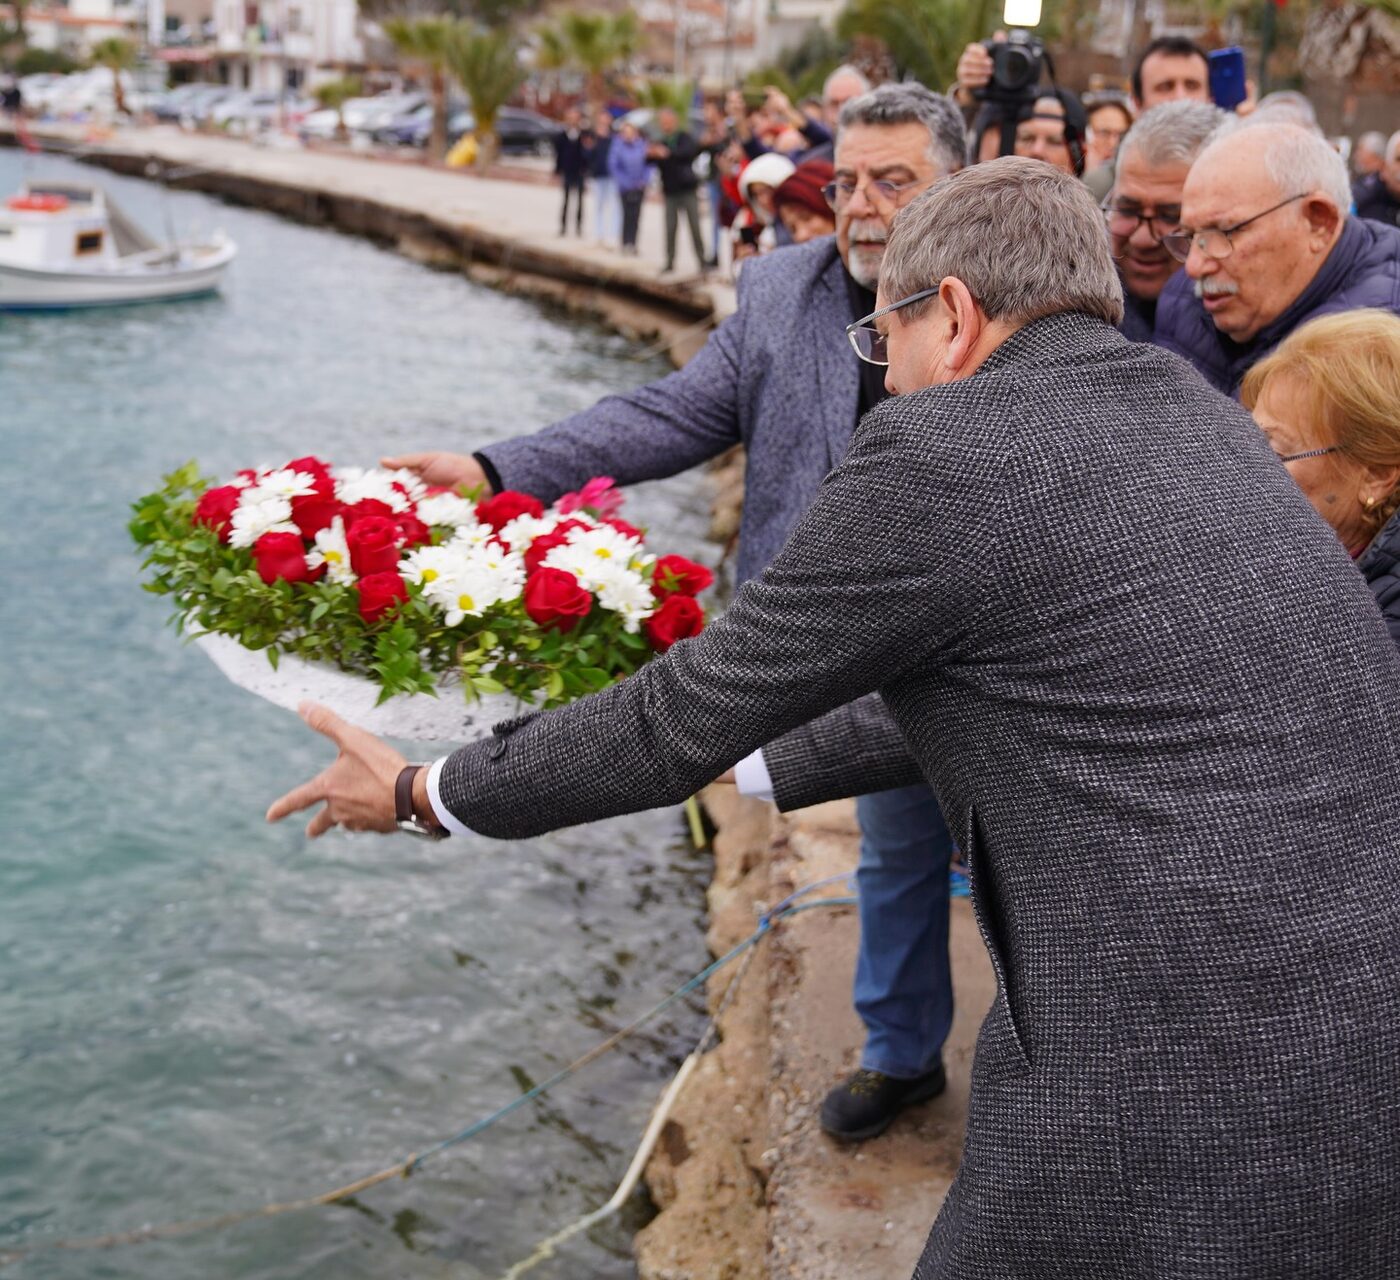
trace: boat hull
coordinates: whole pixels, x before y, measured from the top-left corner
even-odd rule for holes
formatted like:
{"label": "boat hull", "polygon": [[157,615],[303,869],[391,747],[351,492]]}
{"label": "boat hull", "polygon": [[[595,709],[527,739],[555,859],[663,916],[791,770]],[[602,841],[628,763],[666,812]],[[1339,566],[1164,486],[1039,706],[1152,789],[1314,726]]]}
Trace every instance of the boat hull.
{"label": "boat hull", "polygon": [[174,266],[142,269],[82,272],[35,269],[0,260],[0,311],[74,309],[182,299],[216,291],[235,252],[234,245],[222,244],[193,260]]}

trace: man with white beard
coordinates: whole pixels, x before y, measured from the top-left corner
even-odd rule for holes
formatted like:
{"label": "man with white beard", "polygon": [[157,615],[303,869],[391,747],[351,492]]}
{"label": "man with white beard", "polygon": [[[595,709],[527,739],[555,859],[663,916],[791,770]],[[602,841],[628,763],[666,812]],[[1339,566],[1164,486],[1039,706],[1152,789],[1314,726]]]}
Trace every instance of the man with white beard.
{"label": "man with white beard", "polygon": [[[472,454],[424,453],[386,459],[385,465],[412,468],[428,483],[526,491],[548,503],[599,474],[626,484],[675,474],[741,443],[749,452],[737,569],[738,582],[757,576],[782,546],[845,451],[860,417],[885,398],[884,369],[857,358],[845,327],[875,310],[875,293],[887,237],[896,214],[926,188],[965,164],[962,116],[949,100],[915,84],[890,84],[848,102],[839,115],[833,182],[824,190],[836,216],[837,234],[752,259],[740,277],[738,307],[688,365],[660,381],[600,403],[538,432],[484,447]],[[859,1070],[831,1091],[822,1107],[821,1126],[840,1141],[859,1141],[884,1131],[902,1108],[932,1098],[946,1087],[941,1050],[952,1021],[952,994],[948,954],[948,868],[952,843],[930,787],[920,784],[861,798],[860,944],[854,1002],[868,1034]],[[762,795],[763,779],[749,776],[744,789]]]}
{"label": "man with white beard", "polygon": [[1351,190],[1345,163],[1321,136],[1292,124],[1242,122],[1228,127],[1196,158],[1182,191],[1180,228],[1161,242],[1186,268],[1165,285],[1158,304],[1154,342],[1185,357],[1217,389],[1235,395],[1246,371],[1303,323],[1317,316],[1370,307],[1400,312],[1400,229],[1350,216]]}

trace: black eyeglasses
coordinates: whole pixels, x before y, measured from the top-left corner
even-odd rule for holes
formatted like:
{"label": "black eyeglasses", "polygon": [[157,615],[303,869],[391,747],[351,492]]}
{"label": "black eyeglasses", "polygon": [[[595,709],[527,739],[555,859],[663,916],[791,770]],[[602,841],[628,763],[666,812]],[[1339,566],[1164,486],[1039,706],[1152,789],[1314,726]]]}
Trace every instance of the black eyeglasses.
{"label": "black eyeglasses", "polygon": [[939,280],[931,287],[888,305],[848,325],[846,329],[847,336],[858,357],[863,361],[878,366],[888,366],[887,334],[881,333],[873,322],[901,308],[936,295],[943,281]]}
{"label": "black eyeglasses", "polygon": [[1160,244],[1180,227],[1180,205],[1159,205],[1152,214],[1144,213],[1141,208],[1133,208],[1111,203],[1106,200],[1101,207],[1110,236],[1114,239],[1126,243],[1137,231],[1145,223],[1153,240]]}
{"label": "black eyeglasses", "polygon": [[1296,201],[1307,198],[1311,193],[1305,192],[1290,197],[1263,211],[1227,228],[1210,228],[1199,230],[1180,229],[1162,237],[1162,243],[1174,257],[1183,262],[1187,260],[1193,246],[1199,249],[1205,256],[1217,260],[1228,258],[1233,251],[1231,236],[1256,221]]}
{"label": "black eyeglasses", "polygon": [[868,192],[879,196],[884,203],[895,204],[903,193],[928,184],[922,180],[916,179],[902,183],[896,183],[886,179],[874,179],[861,184],[845,180],[832,181],[823,186],[822,193],[828,204],[835,210],[845,206],[863,184]]}
{"label": "black eyeglasses", "polygon": [[1284,463],[1292,462],[1325,455],[1339,451],[1339,446],[1329,446],[1316,448],[1286,455],[1279,455],[1279,460]]}

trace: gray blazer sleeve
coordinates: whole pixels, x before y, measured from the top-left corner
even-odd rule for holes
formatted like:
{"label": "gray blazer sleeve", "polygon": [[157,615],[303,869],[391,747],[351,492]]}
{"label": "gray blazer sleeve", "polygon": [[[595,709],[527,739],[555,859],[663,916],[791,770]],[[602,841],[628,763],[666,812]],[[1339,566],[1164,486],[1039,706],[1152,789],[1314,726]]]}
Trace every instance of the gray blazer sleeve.
{"label": "gray blazer sleeve", "polygon": [[670,476],[712,458],[740,442],[741,355],[746,340],[747,312],[742,303],[712,334],[702,349],[682,369],[632,392],[606,397],[590,408],[532,434],[488,446],[478,451],[494,466],[505,487],[529,493],[548,504],[598,475],[610,475],[622,485]]}
{"label": "gray blazer sleeve", "polygon": [[785,812],[826,801],[912,785],[926,780],[904,737],[882,701],[873,695],[848,704],[792,731],[763,748],[763,756],[772,784],[776,807]]}
{"label": "gray blazer sleeve", "polygon": [[917,668],[935,666],[957,651],[971,624],[993,602],[1002,504],[1001,456],[991,456],[995,431],[969,442],[935,430],[937,423],[904,403],[910,396],[886,403],[861,423],[846,461],[830,476],[786,547],[761,578],[744,586],[730,610],[693,640],[682,641],[633,677],[566,707],[500,725],[492,738],[454,752],[439,775],[440,795],[461,822],[485,836],[520,838],[587,821],[682,801],[742,757],[786,732]]}

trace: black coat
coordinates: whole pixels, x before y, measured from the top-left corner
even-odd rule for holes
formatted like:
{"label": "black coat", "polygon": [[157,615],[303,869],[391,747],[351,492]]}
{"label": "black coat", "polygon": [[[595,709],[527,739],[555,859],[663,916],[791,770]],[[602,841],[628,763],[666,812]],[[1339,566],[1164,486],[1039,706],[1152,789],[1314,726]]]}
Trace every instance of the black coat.
{"label": "black coat", "polygon": [[660,139],[660,143],[669,149],[670,155],[656,162],[661,181],[664,195],[678,195],[695,190],[700,183],[692,165],[701,151],[695,138],[683,129],[674,134]]}
{"label": "black coat", "polygon": [[606,179],[611,176],[608,161],[613,139],[611,135],[590,134],[588,150],[588,174],[595,179]]}
{"label": "black coat", "polygon": [[589,169],[587,150],[585,146],[585,133],[581,130],[561,130],[554,136],[553,143],[555,151],[555,173],[563,178],[566,185],[582,185]]}

